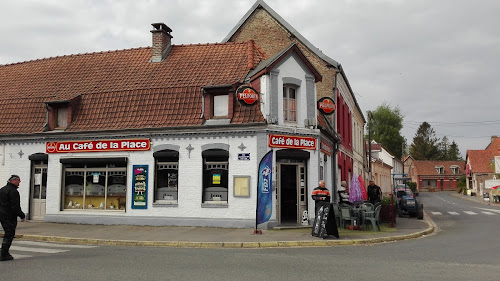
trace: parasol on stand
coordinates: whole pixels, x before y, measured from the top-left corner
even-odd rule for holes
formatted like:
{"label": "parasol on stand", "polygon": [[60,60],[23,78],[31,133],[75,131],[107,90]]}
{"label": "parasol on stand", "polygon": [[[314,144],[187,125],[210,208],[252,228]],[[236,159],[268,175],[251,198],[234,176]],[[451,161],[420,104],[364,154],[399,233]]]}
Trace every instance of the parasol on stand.
{"label": "parasol on stand", "polygon": [[352,177],[349,195],[349,202],[356,204],[361,203],[363,200],[363,195],[360,182],[359,181],[358,177],[355,173],[353,177]]}
{"label": "parasol on stand", "polygon": [[368,196],[365,184],[363,179],[361,175],[359,175],[358,179],[360,183],[361,188],[363,196],[363,200],[365,201],[368,200]]}

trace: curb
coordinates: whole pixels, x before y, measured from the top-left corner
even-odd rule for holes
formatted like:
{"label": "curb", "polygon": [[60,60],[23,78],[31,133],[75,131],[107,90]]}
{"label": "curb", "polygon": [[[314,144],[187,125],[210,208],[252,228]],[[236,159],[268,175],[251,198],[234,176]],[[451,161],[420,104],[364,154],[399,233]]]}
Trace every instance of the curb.
{"label": "curb", "polygon": [[70,244],[104,245],[113,246],[129,246],[152,247],[190,248],[220,248],[235,249],[244,248],[248,249],[263,248],[285,248],[308,247],[318,247],[341,246],[362,245],[375,244],[400,241],[405,240],[419,238],[433,233],[437,228],[427,219],[428,228],[419,232],[403,235],[364,239],[342,240],[328,240],[306,241],[277,241],[255,242],[198,242],[176,241],[145,241],[123,240],[97,239],[64,237],[33,235],[19,235],[22,240],[49,242],[56,242]]}

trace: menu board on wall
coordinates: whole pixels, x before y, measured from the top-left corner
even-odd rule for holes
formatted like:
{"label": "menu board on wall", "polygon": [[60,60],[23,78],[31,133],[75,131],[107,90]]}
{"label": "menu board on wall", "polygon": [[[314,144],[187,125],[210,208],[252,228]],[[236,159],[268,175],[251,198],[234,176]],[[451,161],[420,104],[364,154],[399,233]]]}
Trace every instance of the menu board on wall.
{"label": "menu board on wall", "polygon": [[147,209],[147,189],[148,185],[147,181],[148,177],[148,165],[133,165],[132,193],[132,209]]}

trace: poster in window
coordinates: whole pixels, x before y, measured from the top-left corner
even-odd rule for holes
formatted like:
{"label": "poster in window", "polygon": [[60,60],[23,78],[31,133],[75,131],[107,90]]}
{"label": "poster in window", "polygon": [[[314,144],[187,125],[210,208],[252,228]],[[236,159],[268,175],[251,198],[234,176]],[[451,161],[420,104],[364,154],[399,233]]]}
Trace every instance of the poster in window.
{"label": "poster in window", "polygon": [[213,174],[212,178],[213,180],[212,179],[212,184],[216,185],[220,185],[221,183],[221,175],[219,174]]}
{"label": "poster in window", "polygon": [[147,191],[148,183],[147,185],[148,173],[148,165],[133,165],[132,193],[132,209],[147,209]]}

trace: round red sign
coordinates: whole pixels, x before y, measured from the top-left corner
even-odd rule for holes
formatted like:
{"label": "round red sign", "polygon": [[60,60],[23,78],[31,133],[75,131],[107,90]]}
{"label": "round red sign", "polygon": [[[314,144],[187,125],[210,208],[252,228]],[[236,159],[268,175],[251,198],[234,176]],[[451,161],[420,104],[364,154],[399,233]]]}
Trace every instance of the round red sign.
{"label": "round red sign", "polygon": [[247,86],[242,86],[237,89],[237,90],[236,94],[239,101],[243,101],[244,103],[248,105],[252,105],[257,101],[259,100],[259,95],[257,91],[251,87]]}
{"label": "round red sign", "polygon": [[57,143],[55,142],[47,142],[46,145],[46,152],[51,153],[55,152],[56,150]]}
{"label": "round red sign", "polygon": [[332,99],[328,97],[324,97],[319,100],[318,99],[317,106],[318,110],[319,110],[325,114],[331,114],[335,112],[336,107],[334,102],[333,99]]}

